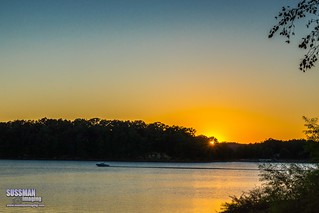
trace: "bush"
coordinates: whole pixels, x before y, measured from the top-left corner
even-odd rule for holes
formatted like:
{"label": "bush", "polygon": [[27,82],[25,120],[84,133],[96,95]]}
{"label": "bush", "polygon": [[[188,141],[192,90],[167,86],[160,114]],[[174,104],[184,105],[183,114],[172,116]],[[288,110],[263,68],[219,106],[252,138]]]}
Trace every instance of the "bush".
{"label": "bush", "polygon": [[244,192],[240,197],[233,196],[231,202],[223,204],[223,208],[221,213],[286,213],[314,213],[319,211],[319,170],[318,166],[308,166],[297,164],[264,164],[259,166],[261,172],[260,179],[262,182],[262,186],[254,189],[248,192]]}

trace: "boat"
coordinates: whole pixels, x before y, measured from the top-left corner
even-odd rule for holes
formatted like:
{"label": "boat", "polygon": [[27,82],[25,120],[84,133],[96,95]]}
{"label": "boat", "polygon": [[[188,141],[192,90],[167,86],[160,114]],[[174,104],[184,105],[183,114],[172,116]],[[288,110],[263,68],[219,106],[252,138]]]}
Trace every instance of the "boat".
{"label": "boat", "polygon": [[104,163],[97,163],[96,165],[99,167],[109,167],[111,165]]}

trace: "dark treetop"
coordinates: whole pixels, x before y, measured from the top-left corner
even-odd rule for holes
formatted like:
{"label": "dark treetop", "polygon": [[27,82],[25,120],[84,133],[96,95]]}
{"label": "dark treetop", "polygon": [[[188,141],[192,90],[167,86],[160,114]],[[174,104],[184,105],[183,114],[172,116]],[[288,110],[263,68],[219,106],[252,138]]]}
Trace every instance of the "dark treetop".
{"label": "dark treetop", "polygon": [[[158,122],[147,124],[142,121],[103,120],[96,118],[87,120],[83,119],[76,119],[72,121],[60,119],[50,119],[44,118],[39,120],[19,120],[7,122],[0,122],[0,159],[54,159],[77,160],[122,160],[145,161],[198,161],[272,159],[273,160],[306,160],[311,157],[319,157],[313,150],[319,150],[316,147],[319,143],[303,140],[298,140],[282,141],[271,139],[266,140],[262,143],[245,144],[231,143],[218,143],[217,139],[213,137],[207,137],[203,135],[195,136],[195,129],[178,126],[171,126]],[[210,144],[213,140],[214,145]]]}

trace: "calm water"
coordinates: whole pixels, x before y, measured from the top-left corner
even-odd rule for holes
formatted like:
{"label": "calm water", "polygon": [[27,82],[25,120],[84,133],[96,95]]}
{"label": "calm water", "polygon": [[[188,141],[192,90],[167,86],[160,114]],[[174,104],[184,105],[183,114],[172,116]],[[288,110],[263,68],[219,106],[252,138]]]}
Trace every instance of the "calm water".
{"label": "calm water", "polygon": [[[256,163],[151,163],[109,162],[112,167],[96,167],[95,162],[81,161],[24,161],[0,160],[0,212],[85,212],[136,213],[165,212],[174,213],[215,212],[220,209],[220,204],[230,200],[229,195],[238,195],[258,185],[258,172]],[[6,189],[36,189],[36,196],[41,197],[44,207],[33,208],[29,207],[6,207],[6,205],[14,203],[13,197],[6,197]],[[183,167],[183,169],[159,168],[144,168],[147,167]],[[22,202],[28,204],[33,202]]]}

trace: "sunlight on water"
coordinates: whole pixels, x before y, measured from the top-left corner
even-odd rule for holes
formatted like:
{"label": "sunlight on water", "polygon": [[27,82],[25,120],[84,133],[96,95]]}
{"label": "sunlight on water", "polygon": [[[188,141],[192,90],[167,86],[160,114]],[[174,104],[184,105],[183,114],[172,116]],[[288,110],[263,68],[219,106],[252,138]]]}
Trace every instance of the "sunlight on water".
{"label": "sunlight on water", "polygon": [[[55,161],[18,161],[0,160],[1,193],[0,205],[8,212],[15,212],[19,210],[26,212],[120,212],[173,212],[215,212],[220,209],[220,204],[230,199],[228,195],[237,195],[258,185],[258,171],[245,169],[257,169],[257,165],[253,163],[200,163],[194,164],[162,163],[137,163],[111,162],[111,167],[102,168],[96,167],[95,162]],[[29,207],[5,207],[12,202],[12,197],[6,197],[6,189],[24,189],[33,188],[37,190],[37,196],[41,196],[44,207],[33,208]],[[153,168],[135,168],[138,167],[183,167],[183,169]],[[187,167],[194,168],[203,168],[201,169],[187,169]],[[112,167],[113,166],[128,166],[126,167]],[[219,168],[217,169],[203,169],[205,168]]]}

